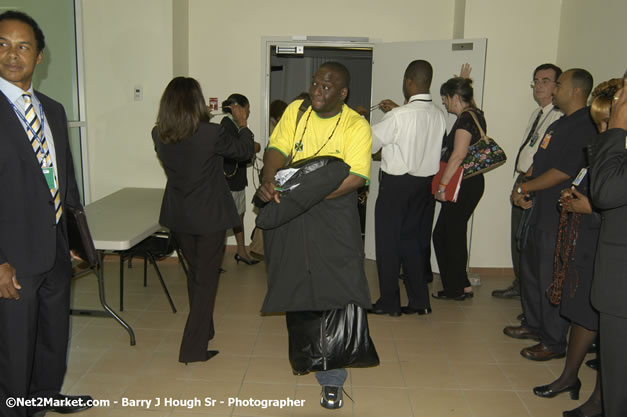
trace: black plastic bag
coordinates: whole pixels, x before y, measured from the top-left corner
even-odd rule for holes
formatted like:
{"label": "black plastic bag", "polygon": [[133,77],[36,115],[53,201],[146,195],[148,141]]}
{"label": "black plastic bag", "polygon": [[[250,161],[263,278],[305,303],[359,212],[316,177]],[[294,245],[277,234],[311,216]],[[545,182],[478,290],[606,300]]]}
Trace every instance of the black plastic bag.
{"label": "black plastic bag", "polygon": [[346,308],[323,311],[297,312],[287,312],[286,316],[289,338],[289,358],[294,374],[305,374],[312,371],[320,371],[350,367],[370,367],[379,365],[379,358],[374,345],[369,335],[366,310],[354,304],[349,304]]}

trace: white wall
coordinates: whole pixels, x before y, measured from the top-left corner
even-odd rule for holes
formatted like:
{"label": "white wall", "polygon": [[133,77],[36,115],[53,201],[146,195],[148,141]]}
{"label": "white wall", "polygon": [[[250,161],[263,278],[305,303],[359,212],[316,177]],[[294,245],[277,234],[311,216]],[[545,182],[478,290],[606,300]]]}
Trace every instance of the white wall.
{"label": "white wall", "polygon": [[563,69],[577,67],[587,69],[593,76],[595,85],[611,78],[621,77],[627,68],[627,48],[625,42],[627,38],[625,19],[627,15],[627,2],[623,0],[601,0],[597,1],[575,0],[563,1],[559,39],[558,61]]}
{"label": "white wall", "polygon": [[511,267],[510,248],[510,219],[511,207],[509,198],[513,182],[514,163],[530,113],[537,106],[533,99],[530,85],[533,71],[537,65],[547,62],[555,62],[557,54],[557,43],[561,0],[494,1],[488,0],[466,0],[465,38],[488,38],[486,70],[484,85],[484,109],[488,127],[488,134],[497,140],[508,156],[508,162],[502,167],[485,175],[486,183],[485,193],[475,212],[470,264],[474,267]]}
{"label": "white wall", "polygon": [[[83,0],[83,13],[86,96],[89,150],[89,161],[92,201],[126,186],[149,187],[164,187],[165,177],[155,156],[150,131],[155,122],[159,99],[167,83],[172,78],[172,0]],[[143,101],[134,101],[133,91],[135,85],[143,86]]]}

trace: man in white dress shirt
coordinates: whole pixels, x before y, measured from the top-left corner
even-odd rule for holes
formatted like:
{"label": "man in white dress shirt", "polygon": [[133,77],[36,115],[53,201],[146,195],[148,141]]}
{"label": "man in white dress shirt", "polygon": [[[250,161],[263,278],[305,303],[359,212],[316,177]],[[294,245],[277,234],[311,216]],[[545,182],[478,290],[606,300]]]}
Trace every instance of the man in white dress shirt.
{"label": "man in white dress shirt", "polygon": [[[562,71],[558,66],[548,63],[538,66],[534,71],[531,86],[533,90],[533,98],[539,105],[531,114],[516,160],[515,169],[516,182],[519,182],[531,166],[541,138],[543,138],[547,127],[562,116],[562,112],[553,105],[552,95],[556,87],[556,82]],[[508,288],[493,291],[492,296],[499,298],[520,299],[520,288],[519,267],[520,251],[516,237],[524,210],[512,204],[511,219],[511,253],[515,279]]]}
{"label": "man in white dress shirt", "polygon": [[[373,306],[372,313],[398,316],[402,313],[423,315],[431,313],[425,269],[425,243],[431,240],[423,235],[430,236],[432,219],[425,228],[423,219],[433,201],[431,190],[431,177],[438,172],[443,137],[447,128],[443,111],[432,102],[430,92],[433,70],[429,62],[415,59],[406,69],[403,80],[404,106],[399,106],[390,100],[383,100],[379,106],[386,114],[381,121],[372,127],[373,140],[372,153],[382,150],[381,179],[375,210],[375,238],[377,263],[380,291],[380,298]],[[402,266],[409,304],[401,308],[398,279]]]}

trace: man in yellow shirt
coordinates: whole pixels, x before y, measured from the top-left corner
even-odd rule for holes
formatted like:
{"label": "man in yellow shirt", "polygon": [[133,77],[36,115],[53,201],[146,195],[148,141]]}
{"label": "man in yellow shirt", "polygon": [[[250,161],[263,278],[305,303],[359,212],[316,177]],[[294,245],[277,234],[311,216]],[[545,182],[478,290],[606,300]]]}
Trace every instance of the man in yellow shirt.
{"label": "man in yellow shirt", "polygon": [[[276,172],[289,163],[315,156],[333,156],[343,160],[350,168],[349,174],[337,189],[326,196],[324,203],[328,207],[329,215],[321,220],[320,228],[302,236],[308,242],[306,247],[294,245],[286,249],[293,255],[290,259],[307,259],[307,265],[295,269],[290,281],[299,280],[304,276],[311,281],[312,291],[303,291],[300,286],[292,292],[295,296],[268,296],[261,311],[285,311],[289,312],[322,311],[344,308],[349,304],[356,304],[364,308],[370,307],[370,297],[363,267],[364,259],[357,206],[357,190],[369,181],[372,138],[369,123],[345,104],[350,77],[348,70],[341,63],[327,62],[320,67],[314,76],[310,88],[311,106],[300,111],[302,100],[297,100],[290,104],[273,132],[264,156],[264,174],[257,195],[262,201],[268,202],[272,200],[280,203],[275,181]],[[332,409],[342,407],[342,387],[347,375],[345,368],[318,371],[315,376],[323,387],[321,406]],[[276,279],[276,275],[289,274],[285,265],[274,266],[271,246],[266,245],[269,280]]]}

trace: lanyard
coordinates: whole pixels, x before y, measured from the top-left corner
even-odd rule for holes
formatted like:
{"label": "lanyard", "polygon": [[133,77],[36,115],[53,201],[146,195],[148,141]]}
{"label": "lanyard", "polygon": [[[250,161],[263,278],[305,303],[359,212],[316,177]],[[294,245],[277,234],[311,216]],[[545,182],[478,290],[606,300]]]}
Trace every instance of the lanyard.
{"label": "lanyard", "polygon": [[[29,131],[30,130],[33,135],[41,145],[42,143],[42,139],[36,132],[29,123],[23,114],[7,96],[3,94],[12,107],[15,112],[18,116],[24,123]],[[41,124],[41,128],[42,138],[44,135],[45,119],[43,109],[41,102],[39,102]]]}

